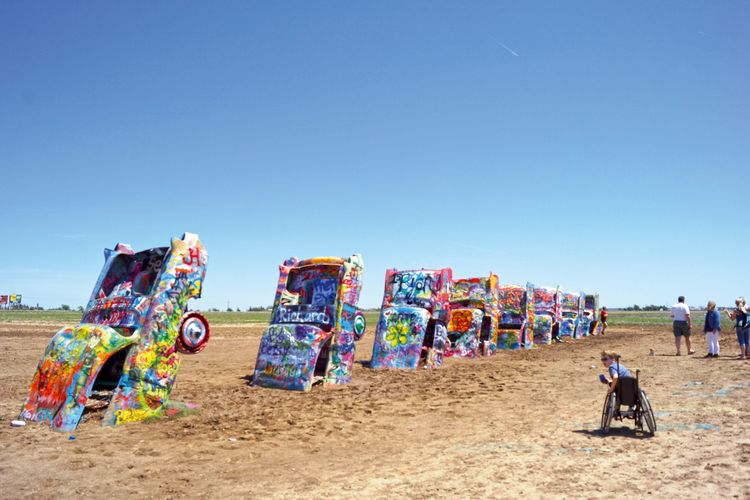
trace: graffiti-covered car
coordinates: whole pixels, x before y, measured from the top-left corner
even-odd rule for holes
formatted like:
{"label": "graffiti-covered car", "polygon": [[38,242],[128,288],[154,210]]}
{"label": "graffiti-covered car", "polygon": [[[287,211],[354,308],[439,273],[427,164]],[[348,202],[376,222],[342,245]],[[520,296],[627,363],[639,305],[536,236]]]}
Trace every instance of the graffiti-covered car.
{"label": "graffiti-covered car", "polygon": [[533,312],[533,323],[530,319],[527,325],[527,329],[533,327],[533,340],[534,344],[548,344],[552,342],[553,337],[557,338],[557,333],[559,328],[560,308],[559,289],[548,287],[537,287],[532,284],[527,284],[529,296],[532,302]]}
{"label": "graffiti-covered car", "polygon": [[581,316],[581,309],[582,303],[581,294],[577,293],[561,291],[559,297],[560,303],[559,337],[566,337],[577,338],[580,332],[579,325],[579,320]]}
{"label": "graffiti-covered car", "polygon": [[180,364],[179,352],[196,353],[204,348],[209,337],[209,324],[199,313],[187,311],[188,299],[200,297],[209,256],[196,234],[185,233],[181,239],[173,238],[170,247],[162,247],[136,252],[127,244],[117,244],[114,250],[105,249],[105,264],[78,326],[62,328],[50,341],[34,375],[29,395],[19,417],[27,420],[47,423],[56,430],[69,431],[75,429],[87,408],[105,409],[103,425],[113,425],[158,416],[165,410]]}
{"label": "graffiti-covered car", "polygon": [[299,261],[293,257],[280,265],[280,272],[270,325],[263,334],[256,360],[253,382],[257,386],[292,390],[309,391],[313,385],[319,383],[326,387],[333,387],[351,382],[355,351],[355,341],[360,339],[365,330],[365,317],[357,307],[362,285],[363,262],[360,255],[356,254],[348,258],[330,257],[320,257]]}
{"label": "graffiti-covered car", "polygon": [[450,295],[451,317],[448,326],[448,337],[450,341],[450,348],[446,350],[446,355],[473,358],[481,353],[486,356],[493,354],[497,348],[498,304],[498,276],[490,272],[489,277],[459,279],[453,281]]}
{"label": "graffiti-covered car", "polygon": [[497,339],[497,345],[499,349],[533,348],[533,327],[526,328],[534,323],[533,303],[526,300],[530,290],[525,286],[508,284],[499,287],[498,296],[498,314],[499,320]]}
{"label": "graffiti-covered car", "polygon": [[447,341],[447,325],[450,320],[450,310],[449,297],[453,270],[447,268],[435,270],[399,270],[393,269],[386,271],[385,288],[380,317],[377,325],[371,362],[371,367],[376,369],[387,368],[415,369],[421,364],[427,367],[439,367],[442,363]]}
{"label": "graffiti-covered car", "polygon": [[581,291],[581,295],[583,298],[583,312],[580,318],[578,329],[579,331],[579,336],[598,335],[601,331],[601,326],[599,322],[599,294],[586,294]]}

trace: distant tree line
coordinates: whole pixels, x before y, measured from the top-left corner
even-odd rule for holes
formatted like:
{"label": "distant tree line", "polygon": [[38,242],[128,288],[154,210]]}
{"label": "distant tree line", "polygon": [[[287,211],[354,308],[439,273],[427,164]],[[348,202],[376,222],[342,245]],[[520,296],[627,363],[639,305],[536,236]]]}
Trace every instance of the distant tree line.
{"label": "distant tree line", "polygon": [[25,304],[11,304],[13,305],[0,306],[0,309],[5,310],[43,310],[43,307],[38,306],[40,305],[33,306]]}
{"label": "distant tree line", "polygon": [[636,304],[625,308],[622,310],[629,311],[659,311],[668,309],[668,307],[664,305],[656,305],[652,304],[644,306],[640,306]]}
{"label": "distant tree line", "polygon": [[[19,310],[42,311],[46,310],[53,311],[57,310],[64,311],[72,311],[74,310],[71,306],[67,304],[62,304],[59,306],[46,309],[38,304],[34,305],[20,304],[14,306],[11,310]],[[83,306],[78,306],[75,311],[79,312],[83,312]]]}
{"label": "distant tree line", "polygon": [[[244,312],[266,311],[270,311],[272,308],[272,306],[249,306]],[[228,307],[223,311],[228,312],[243,312],[243,310],[238,307],[234,310],[232,307]],[[216,307],[212,307],[206,310],[209,312],[222,312],[222,310]]]}

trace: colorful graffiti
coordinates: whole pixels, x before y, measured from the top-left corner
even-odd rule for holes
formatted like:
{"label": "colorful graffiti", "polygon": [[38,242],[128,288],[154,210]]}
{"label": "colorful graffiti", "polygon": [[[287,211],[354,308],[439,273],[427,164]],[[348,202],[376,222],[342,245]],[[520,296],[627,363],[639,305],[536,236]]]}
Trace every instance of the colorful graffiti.
{"label": "colorful graffiti", "polygon": [[446,351],[446,356],[452,356],[469,358],[473,358],[479,356],[480,338],[480,332],[484,315],[482,310],[476,309],[454,309],[451,313],[451,318],[448,328],[448,338],[450,342],[450,346]]}
{"label": "colorful graffiti", "polygon": [[518,349],[522,347],[529,348],[533,347],[533,335],[527,338],[525,335],[527,324],[528,309],[527,302],[527,288],[519,285],[504,285],[499,287],[498,296],[498,320],[497,347],[500,349]]}
{"label": "colorful graffiti", "polygon": [[394,269],[386,272],[385,288],[383,302],[374,340],[371,368],[382,368],[416,369],[420,364],[433,368],[440,366],[448,345],[448,336],[447,325],[450,320],[450,307],[449,298],[452,273],[450,268],[436,270],[400,271]]}
{"label": "colorful graffiti", "polygon": [[485,355],[492,355],[497,348],[498,306],[498,277],[491,273],[488,278],[472,278],[455,280],[452,284],[450,299],[451,309],[451,318],[448,328],[448,337],[451,342],[451,347],[445,354],[462,357],[475,357],[481,353]]}
{"label": "colorful graffiti", "polygon": [[[136,253],[127,245],[118,244],[114,250],[105,250],[105,264],[79,325],[63,329],[55,335],[47,347],[32,381],[30,393],[22,409],[20,418],[47,423],[57,430],[68,431],[75,429],[94,391],[106,407],[102,424],[112,425],[159,416],[165,407],[174,384],[180,361],[176,346],[189,299],[200,297],[206,270],[208,255],[197,235],[187,233],[180,239],[172,238],[171,247],[156,248]],[[192,312],[193,318],[201,316]]]}
{"label": "colorful graffiti", "polygon": [[559,336],[563,337],[578,338],[580,333],[579,326],[579,320],[581,316],[582,296],[580,293],[560,292],[560,309]]}
{"label": "colorful graffiti", "polygon": [[428,326],[430,315],[428,310],[419,308],[403,307],[392,307],[382,311],[377,330],[377,337],[371,363],[372,368],[381,368],[386,367],[393,368],[416,369],[422,353],[423,343]]}
{"label": "colorful graffiti", "polygon": [[263,340],[260,347],[255,369],[256,384],[270,387],[302,391],[309,390],[313,382],[317,356],[323,344],[331,335],[314,325],[304,325],[272,324],[264,333]]}
{"label": "colorful graffiti", "polygon": [[583,312],[580,317],[579,328],[579,336],[598,335],[601,331],[601,325],[599,321],[599,298],[598,294],[586,294],[581,291],[581,295],[583,298]]}
{"label": "colorful graffiti", "polygon": [[553,334],[559,326],[560,312],[560,295],[559,288],[543,287],[536,287],[528,283],[528,294],[531,298],[534,318],[533,323],[528,318],[529,323],[533,325],[533,342],[536,344],[548,344],[552,342]]}
{"label": "colorful graffiti", "polygon": [[300,261],[293,257],[281,264],[271,322],[263,335],[256,360],[253,382],[257,386],[290,390],[309,391],[315,383],[320,383],[325,387],[347,384],[351,381],[355,352],[355,342],[361,338],[365,331],[365,317],[357,307],[361,290],[363,265],[361,256],[357,254],[347,259],[335,257],[321,257]]}

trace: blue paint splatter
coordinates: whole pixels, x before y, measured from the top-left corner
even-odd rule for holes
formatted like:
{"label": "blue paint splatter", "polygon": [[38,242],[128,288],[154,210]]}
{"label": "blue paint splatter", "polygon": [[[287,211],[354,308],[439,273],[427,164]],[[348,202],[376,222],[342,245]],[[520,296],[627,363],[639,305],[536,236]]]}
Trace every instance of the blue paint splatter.
{"label": "blue paint splatter", "polygon": [[750,387],[750,380],[744,382],[730,385],[724,388],[718,390],[714,392],[714,397],[724,397],[737,390],[743,388]]}
{"label": "blue paint splatter", "polygon": [[692,431],[701,430],[720,431],[720,427],[712,424],[700,423],[689,424],[679,423],[662,423],[658,425],[660,430]]}

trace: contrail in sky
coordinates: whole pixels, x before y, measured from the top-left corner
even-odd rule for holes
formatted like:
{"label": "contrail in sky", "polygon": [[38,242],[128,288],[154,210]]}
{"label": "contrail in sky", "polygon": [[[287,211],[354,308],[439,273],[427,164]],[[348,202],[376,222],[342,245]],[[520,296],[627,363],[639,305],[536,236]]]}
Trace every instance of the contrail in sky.
{"label": "contrail in sky", "polygon": [[519,57],[519,54],[501,42],[498,42],[505,50],[511,54],[516,57]]}
{"label": "contrail in sky", "polygon": [[506,45],[498,40],[494,37],[492,37],[493,40],[509,53],[514,56],[516,57],[520,57],[518,53],[517,53]]}

